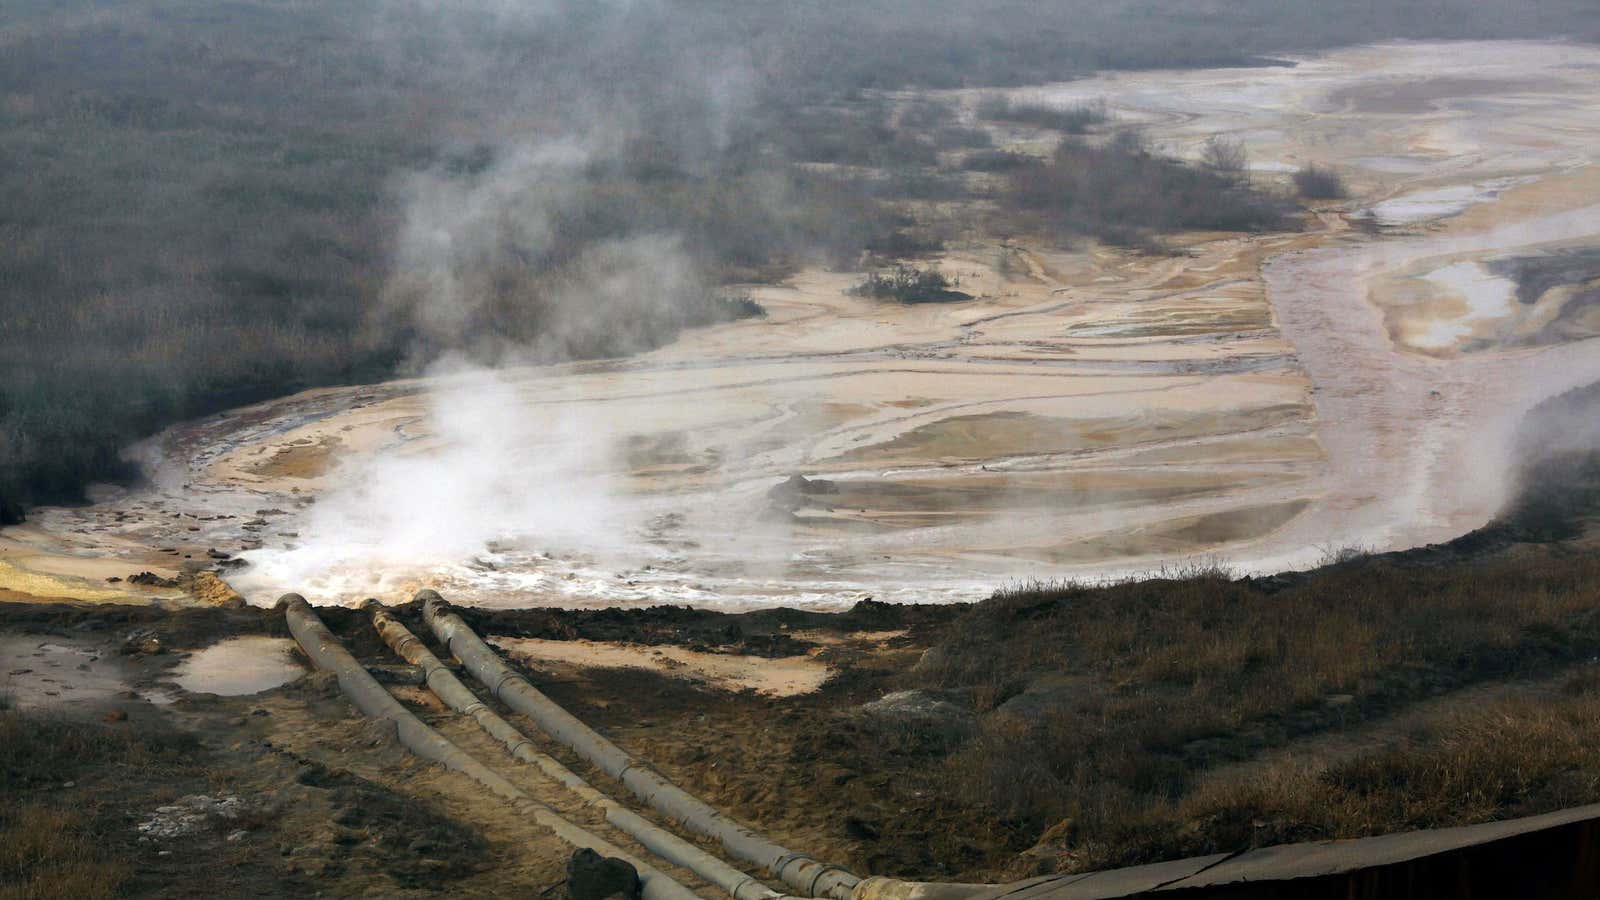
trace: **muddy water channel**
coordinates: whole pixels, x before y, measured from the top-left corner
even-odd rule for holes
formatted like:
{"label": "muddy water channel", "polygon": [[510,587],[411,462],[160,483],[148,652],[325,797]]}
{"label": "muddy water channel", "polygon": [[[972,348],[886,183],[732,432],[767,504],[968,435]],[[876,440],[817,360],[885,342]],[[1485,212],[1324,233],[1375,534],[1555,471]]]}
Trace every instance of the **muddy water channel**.
{"label": "muddy water channel", "polygon": [[[689,333],[670,346],[629,360],[523,369],[439,372],[423,380],[312,392],[173,429],[139,449],[156,476],[148,489],[106,493],[90,508],[42,511],[33,524],[0,535],[0,563],[27,575],[30,594],[106,588],[109,571],[175,572],[188,561],[235,557],[248,564],[222,573],[254,603],[293,588],[322,603],[395,598],[431,585],[462,601],[510,605],[692,604],[837,606],[863,598],[923,602],[981,597],[1008,578],[1115,576],[1210,558],[1257,570],[1308,565],[1338,545],[1397,548],[1453,537],[1485,522],[1505,497],[1511,439],[1526,409],[1563,389],[1600,380],[1600,77],[1600,50],[1558,44],[1494,43],[1355,47],[1272,69],[1129,73],[1016,91],[1047,104],[1097,100],[1168,153],[1194,157],[1214,134],[1243,142],[1257,182],[1288,190],[1288,174],[1311,162],[1338,170],[1352,197],[1318,207],[1297,234],[1180,236],[1174,256],[972,239],[957,243],[937,263],[973,300],[902,306],[849,295],[861,274],[803,270],[784,284],[749,288],[768,316]],[[1004,125],[996,142],[1022,150],[1048,148],[1053,134]],[[971,112],[979,93],[949,94]]]}

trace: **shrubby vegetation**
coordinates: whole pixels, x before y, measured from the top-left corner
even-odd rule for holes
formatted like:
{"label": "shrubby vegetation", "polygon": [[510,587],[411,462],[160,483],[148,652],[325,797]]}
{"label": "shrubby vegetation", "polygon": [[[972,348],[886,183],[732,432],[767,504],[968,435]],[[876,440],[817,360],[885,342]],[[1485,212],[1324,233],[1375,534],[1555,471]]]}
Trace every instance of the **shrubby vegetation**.
{"label": "shrubby vegetation", "polygon": [[1296,171],[1292,177],[1296,189],[1301,197],[1311,200],[1333,200],[1344,199],[1348,193],[1341,177],[1332,169],[1311,164]]}
{"label": "shrubby vegetation", "polygon": [[[987,133],[961,124],[939,103],[895,111],[875,89],[1047,83],[1101,68],[1262,62],[1262,54],[1381,38],[1600,34],[1600,13],[1584,0],[1510,0],[1498,5],[1446,0],[1422,10],[1342,0],[1310,5],[1247,0],[1224,7],[1188,0],[1153,9],[1083,0],[1053,5],[932,0],[916,15],[892,3],[753,4],[703,0],[661,5],[445,5],[399,0],[356,0],[334,6],[271,0],[12,0],[0,29],[0,516],[13,519],[28,502],[72,500],[87,480],[125,476],[118,448],[177,419],[314,385],[385,377],[421,352],[414,328],[388,306],[395,235],[405,219],[395,184],[411,172],[467,180],[495,166],[512,136],[594,134],[594,164],[582,178],[547,257],[500,268],[484,327],[536,333],[545,319],[539,286],[605,243],[667,233],[681,241],[710,297],[719,283],[771,276],[808,259],[853,266],[862,250],[893,257],[936,249],[938,229],[906,212],[905,201],[955,195],[959,180],[936,177],[941,151],[986,149]],[[1241,198],[1215,215],[1193,207],[1200,173],[1164,165],[1149,154],[1068,147],[1051,165],[1017,171],[1054,192],[1026,211],[1060,233],[1107,228],[1132,244],[1165,227],[1255,227],[1266,214]],[[1068,157],[1152,184],[1121,199],[1075,182],[1061,161]],[[719,309],[702,298],[639,330],[657,338]],[[572,343],[571,353],[613,353],[618,346],[597,339]],[[838,166],[879,169],[871,193]],[[1172,204],[1145,194],[1176,187],[1189,198]]]}
{"label": "shrubby vegetation", "polygon": [[972,295],[953,289],[959,286],[959,280],[951,280],[936,269],[899,265],[886,272],[870,272],[865,281],[850,290],[855,295],[880,299],[891,299],[905,303],[924,303],[953,302],[970,299]]}
{"label": "shrubby vegetation", "polygon": [[1106,122],[1108,117],[1104,103],[1087,103],[1061,107],[1040,103],[1019,102],[1000,95],[985,96],[977,105],[976,113],[982,119],[1031,125],[1074,135],[1087,133],[1094,126]]}
{"label": "shrubby vegetation", "polygon": [[1028,154],[1011,151],[987,150],[970,154],[963,159],[961,165],[966,171],[985,172],[1006,172],[1042,163],[1039,159]]}
{"label": "shrubby vegetation", "polygon": [[1205,143],[1202,153],[1201,164],[1225,181],[1239,184],[1248,180],[1249,174],[1248,154],[1242,141],[1214,136]]}
{"label": "shrubby vegetation", "polygon": [[1027,228],[1041,230],[1063,240],[1090,235],[1121,245],[1154,248],[1161,233],[1185,229],[1231,231],[1259,231],[1291,227],[1290,207],[1282,200],[1252,187],[1240,171],[1209,165],[1189,165],[1152,153],[1134,132],[1121,131],[1109,142],[1093,144],[1070,138],[1063,141],[1047,164],[1019,167],[1012,173],[1003,206],[1012,230]]}

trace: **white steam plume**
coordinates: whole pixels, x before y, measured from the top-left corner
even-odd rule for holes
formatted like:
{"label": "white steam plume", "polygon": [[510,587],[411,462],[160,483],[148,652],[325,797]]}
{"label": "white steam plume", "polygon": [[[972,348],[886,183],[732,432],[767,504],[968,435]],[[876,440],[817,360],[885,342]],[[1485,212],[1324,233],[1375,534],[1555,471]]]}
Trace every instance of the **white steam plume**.
{"label": "white steam plume", "polygon": [[349,603],[371,594],[392,596],[506,542],[588,556],[616,546],[634,529],[606,471],[612,439],[600,422],[580,421],[521,394],[538,380],[510,377],[508,367],[631,353],[658,346],[692,320],[693,304],[706,302],[709,286],[679,236],[636,208],[621,228],[593,226],[592,170],[622,158],[630,141],[647,134],[685,172],[703,171],[728,142],[732,121],[752,99],[750,63],[740,55],[712,58],[683,53],[659,84],[641,82],[694,113],[687,121],[582,80],[582,73],[542,72],[521,85],[504,77],[517,69],[515,46],[562,19],[598,21],[594,59],[626,59],[667,15],[659,3],[609,2],[592,7],[562,2],[441,4],[424,0],[394,0],[394,19],[379,26],[403,57],[423,45],[427,79],[451,85],[462,97],[481,96],[477,111],[505,102],[500,115],[472,121],[466,157],[407,175],[395,183],[403,212],[382,313],[414,335],[413,366],[430,378],[424,419],[405,443],[347,462],[333,474],[334,486],[296,521],[297,546],[249,553],[253,566],[240,583],[300,587],[316,600]]}
{"label": "white steam plume", "polygon": [[537,541],[540,547],[590,553],[604,548],[626,531],[604,470],[605,454],[594,451],[608,442],[599,424],[519,399],[517,384],[495,371],[446,359],[433,367],[424,434],[334,472],[336,485],[300,517],[297,545],[289,550],[256,555],[256,564],[244,581],[301,586],[317,599],[351,602],[369,594],[385,595],[414,586],[411,580],[473,559],[495,544]]}

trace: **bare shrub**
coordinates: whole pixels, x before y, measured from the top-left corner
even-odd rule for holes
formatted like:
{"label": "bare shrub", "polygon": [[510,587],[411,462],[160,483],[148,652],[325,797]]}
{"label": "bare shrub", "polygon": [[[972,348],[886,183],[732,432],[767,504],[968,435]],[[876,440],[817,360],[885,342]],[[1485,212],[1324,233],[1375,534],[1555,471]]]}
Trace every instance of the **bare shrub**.
{"label": "bare shrub", "polygon": [[1001,94],[991,94],[980,99],[975,110],[980,119],[1031,125],[1074,135],[1087,133],[1093,126],[1106,122],[1110,116],[1103,101],[1057,106],[1036,102],[1014,101]]}
{"label": "bare shrub", "polygon": [[980,172],[1008,172],[1030,166],[1041,164],[1041,160],[1028,154],[1001,150],[988,150],[968,154],[960,165],[964,170]]}
{"label": "bare shrub", "polygon": [[1207,168],[1225,178],[1236,182],[1245,180],[1248,176],[1248,154],[1242,141],[1214,136],[1206,142],[1202,152],[1202,162]]}
{"label": "bare shrub", "polygon": [[950,302],[971,299],[971,295],[955,290],[959,283],[959,279],[950,279],[933,267],[924,269],[912,266],[899,265],[886,272],[873,272],[861,283],[849,290],[853,295],[883,299],[891,299],[904,303]]}
{"label": "bare shrub", "polygon": [[1348,197],[1348,191],[1341,177],[1334,169],[1308,164],[1295,172],[1291,179],[1301,197],[1311,200],[1338,200]]}
{"label": "bare shrub", "polygon": [[1371,555],[1372,549],[1368,546],[1358,542],[1344,545],[1326,544],[1318,547],[1320,554],[1317,566],[1328,566],[1344,564],[1363,559]]}
{"label": "bare shrub", "polygon": [[1137,133],[1124,130],[1108,143],[1094,144],[1072,139],[1063,140],[1047,164],[1018,168],[1012,175],[998,215],[1019,229],[1030,225],[1063,240],[1076,236],[1093,236],[1114,244],[1144,248],[1156,244],[1155,235],[1178,230],[1264,231],[1291,227],[1285,202],[1205,165],[1186,165],[1152,152]]}

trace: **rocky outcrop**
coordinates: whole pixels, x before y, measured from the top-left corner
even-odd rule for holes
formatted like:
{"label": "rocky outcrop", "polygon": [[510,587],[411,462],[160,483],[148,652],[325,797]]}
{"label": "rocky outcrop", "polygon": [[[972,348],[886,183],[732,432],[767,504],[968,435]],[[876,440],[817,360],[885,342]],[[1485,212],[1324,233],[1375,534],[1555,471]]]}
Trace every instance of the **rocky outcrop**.
{"label": "rocky outcrop", "polygon": [[582,848],[574,852],[567,865],[567,887],[569,900],[635,900],[640,896],[641,884],[636,868],[624,860],[602,856],[592,849]]}

